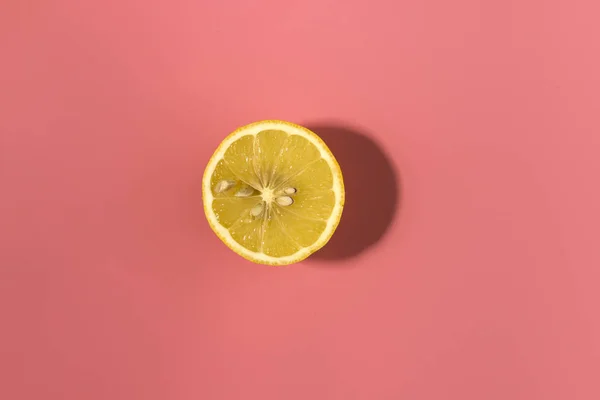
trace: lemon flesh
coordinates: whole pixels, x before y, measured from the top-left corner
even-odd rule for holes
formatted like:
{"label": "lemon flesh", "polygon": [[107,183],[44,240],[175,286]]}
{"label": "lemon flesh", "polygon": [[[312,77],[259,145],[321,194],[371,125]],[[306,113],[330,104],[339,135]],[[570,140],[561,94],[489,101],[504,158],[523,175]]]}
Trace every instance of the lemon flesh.
{"label": "lemon flesh", "polygon": [[289,264],[302,260],[325,244],[333,233],[340,219],[344,200],[343,180],[339,166],[323,141],[304,127],[281,121],[262,121],[239,129],[228,137],[216,151],[206,169],[203,184],[203,192],[205,211],[211,227],[226,244],[240,255],[254,262],[275,265]]}

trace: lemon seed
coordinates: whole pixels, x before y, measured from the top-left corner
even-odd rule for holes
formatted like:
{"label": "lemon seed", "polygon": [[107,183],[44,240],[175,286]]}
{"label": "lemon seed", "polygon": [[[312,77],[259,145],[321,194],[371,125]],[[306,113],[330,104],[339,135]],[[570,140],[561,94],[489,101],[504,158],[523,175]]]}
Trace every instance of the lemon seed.
{"label": "lemon seed", "polygon": [[250,211],[250,215],[254,217],[257,217],[261,215],[264,209],[264,203],[262,202],[254,206]]}
{"label": "lemon seed", "polygon": [[276,203],[281,206],[288,206],[292,204],[293,203],[293,199],[291,197],[287,196],[281,196],[276,198]]}
{"label": "lemon seed", "polygon": [[228,190],[234,186],[235,186],[236,182],[232,180],[222,180],[216,184],[214,189],[216,193],[221,193]]}
{"label": "lemon seed", "polygon": [[236,192],[235,195],[237,197],[247,197],[253,194],[254,193],[254,189],[253,188],[249,186],[245,186]]}

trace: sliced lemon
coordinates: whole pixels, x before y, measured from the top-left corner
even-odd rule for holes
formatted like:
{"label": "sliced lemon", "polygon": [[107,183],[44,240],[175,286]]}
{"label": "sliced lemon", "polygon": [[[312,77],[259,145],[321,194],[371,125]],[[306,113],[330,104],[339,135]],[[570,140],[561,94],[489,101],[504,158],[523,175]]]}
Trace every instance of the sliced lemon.
{"label": "sliced lemon", "polygon": [[333,234],[341,218],[345,196],[342,174],[338,163],[326,145],[316,134],[305,128],[285,121],[270,120],[253,123],[238,129],[225,138],[210,159],[204,173],[202,189],[205,214],[212,229],[225,244],[241,256],[255,263],[271,265],[286,265],[301,261],[326,244]]}

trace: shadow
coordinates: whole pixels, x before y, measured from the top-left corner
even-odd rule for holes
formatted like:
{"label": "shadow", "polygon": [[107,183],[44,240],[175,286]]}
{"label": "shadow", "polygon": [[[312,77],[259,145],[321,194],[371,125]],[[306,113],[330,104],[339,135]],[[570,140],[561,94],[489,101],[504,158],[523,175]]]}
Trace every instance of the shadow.
{"label": "shadow", "polygon": [[390,161],[378,144],[367,136],[350,128],[332,125],[307,124],[307,127],[321,137],[329,147],[339,163],[343,172],[346,195],[344,211],[339,226],[328,244],[308,258],[315,260],[336,260],[354,257],[378,242],[391,224],[398,209],[400,197],[398,177]]}

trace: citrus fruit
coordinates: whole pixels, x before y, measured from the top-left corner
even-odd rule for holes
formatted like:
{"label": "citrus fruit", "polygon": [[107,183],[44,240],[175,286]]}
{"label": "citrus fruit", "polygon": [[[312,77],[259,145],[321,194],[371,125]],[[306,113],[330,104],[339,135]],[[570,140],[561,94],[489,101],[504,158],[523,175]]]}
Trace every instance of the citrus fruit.
{"label": "citrus fruit", "polygon": [[341,218],[345,197],[342,173],[336,160],[326,145],[316,134],[301,126],[285,121],[270,120],[253,123],[238,129],[225,138],[209,161],[204,173],[202,188],[205,214],[212,229],[227,246],[243,257],[255,263],[271,265],[286,265],[301,261],[326,244],[333,234]]}

